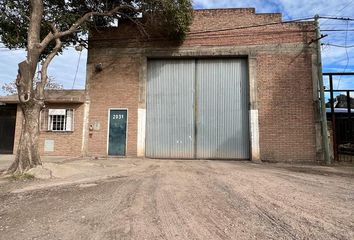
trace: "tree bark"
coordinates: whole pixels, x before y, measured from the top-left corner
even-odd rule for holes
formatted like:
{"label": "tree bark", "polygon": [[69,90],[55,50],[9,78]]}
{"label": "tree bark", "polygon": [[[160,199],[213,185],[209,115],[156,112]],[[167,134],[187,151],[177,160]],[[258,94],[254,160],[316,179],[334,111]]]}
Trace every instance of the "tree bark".
{"label": "tree bark", "polygon": [[[62,43],[60,38],[73,33],[77,31],[84,22],[88,21],[93,16],[112,16],[119,13],[119,10],[126,9],[134,10],[134,7],[126,5],[120,5],[107,12],[89,12],[85,14],[80,18],[65,31],[60,31],[54,23],[51,23],[52,31],[48,33],[44,39],[40,42],[41,30],[41,23],[43,19],[43,0],[31,0],[30,17],[27,40],[27,59],[19,64],[19,69],[16,84],[21,108],[23,115],[22,130],[15,160],[6,173],[22,173],[32,168],[42,164],[41,161],[38,146],[39,148],[40,120],[40,112],[44,105],[44,89],[47,83],[47,69],[51,61],[55,57],[62,47]],[[37,66],[40,59],[40,55],[52,40],[56,42],[56,44],[52,51],[46,58],[42,66],[41,75],[41,80],[35,87],[34,78]]]}
{"label": "tree bark", "polygon": [[22,173],[32,168],[42,164],[39,152],[39,133],[40,128],[39,123],[41,107],[41,103],[32,100],[24,104],[20,104],[23,115],[22,129],[19,143],[15,160],[10,167],[7,172],[10,173]]}

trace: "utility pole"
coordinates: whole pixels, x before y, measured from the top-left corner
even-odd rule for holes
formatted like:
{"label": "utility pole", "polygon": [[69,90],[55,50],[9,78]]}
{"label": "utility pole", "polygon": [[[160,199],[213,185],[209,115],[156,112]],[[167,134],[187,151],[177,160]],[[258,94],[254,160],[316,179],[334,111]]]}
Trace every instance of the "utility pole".
{"label": "utility pole", "polygon": [[326,110],[325,101],[324,88],[322,68],[321,49],[321,40],[322,36],[320,32],[319,19],[319,15],[315,15],[314,19],[315,21],[316,35],[317,45],[317,64],[318,78],[318,82],[320,94],[320,117],[321,121],[322,139],[322,147],[324,155],[324,158],[327,165],[331,164],[331,161],[329,151],[328,131],[327,122]]}

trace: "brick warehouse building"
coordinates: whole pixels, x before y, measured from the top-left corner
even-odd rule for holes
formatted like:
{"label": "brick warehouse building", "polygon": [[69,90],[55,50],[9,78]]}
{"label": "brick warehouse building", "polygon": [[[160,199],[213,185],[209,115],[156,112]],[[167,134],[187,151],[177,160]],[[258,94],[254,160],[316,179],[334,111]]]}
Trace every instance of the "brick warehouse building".
{"label": "brick warehouse building", "polygon": [[[81,121],[82,133],[76,140],[81,144],[81,155],[92,156],[134,156],[156,158],[219,159],[245,159],[271,161],[314,161],[320,157],[320,133],[316,113],[317,88],[316,45],[308,43],[315,38],[314,22],[281,23],[281,14],[256,14],[254,9],[235,9],[195,10],[193,23],[185,41],[181,44],[153,37],[147,38],[141,35],[134,25],[128,22],[121,23],[119,27],[103,28],[90,33],[87,69],[86,99],[82,106],[82,118],[75,117],[75,122]],[[62,154],[77,155],[76,152]]]}
{"label": "brick warehouse building", "polygon": [[[127,111],[127,134],[120,144],[126,144],[126,155],[165,158],[234,158],[276,161],[313,161],[316,157],[316,141],[315,106],[317,79],[315,66],[316,50],[308,43],[315,38],[313,22],[278,24],[268,24],[282,21],[281,14],[255,14],[255,9],[218,9],[216,10],[197,10],[190,31],[185,41],[180,45],[159,39],[140,37],[135,27],[128,23],[122,24],[117,28],[101,29],[90,34],[89,45],[87,88],[88,94],[90,131],[86,150],[88,155],[99,156],[115,153],[111,141],[117,141],[109,132],[112,127],[107,125],[114,120],[114,109],[122,109],[118,114],[118,118]],[[98,66],[102,67],[102,71],[96,70]],[[265,25],[257,27],[246,26]]]}

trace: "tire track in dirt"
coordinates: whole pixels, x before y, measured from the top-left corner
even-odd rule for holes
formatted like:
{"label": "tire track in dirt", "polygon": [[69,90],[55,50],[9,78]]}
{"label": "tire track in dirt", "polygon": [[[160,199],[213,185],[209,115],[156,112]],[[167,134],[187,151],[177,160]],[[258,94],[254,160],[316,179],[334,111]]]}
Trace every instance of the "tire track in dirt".
{"label": "tire track in dirt", "polygon": [[[179,202],[184,201],[179,197],[181,194],[181,188],[179,188],[179,184],[173,181],[176,176],[176,171],[168,171],[169,174],[160,179],[158,183],[159,188],[157,189],[155,197],[156,199],[156,205],[158,217],[161,221],[160,223],[164,232],[165,232],[167,239],[199,239],[194,233],[190,226],[192,223],[190,217],[182,212],[179,208],[178,205]],[[170,177],[173,176],[173,179]]]}
{"label": "tire track in dirt", "polygon": [[[224,186],[219,184],[215,191],[222,190],[222,191],[213,195],[215,199],[218,196],[222,195],[222,192],[226,193],[230,195],[230,191],[234,195],[226,199],[238,199],[239,202],[243,195],[249,197],[245,199],[241,205],[245,205],[245,202],[248,202],[255,208],[251,211],[246,211],[246,215],[253,216],[254,221],[257,222],[257,217],[261,219],[259,222],[269,221],[269,226],[271,229],[278,228],[274,233],[270,233],[270,235],[279,234],[283,236],[288,235],[287,239],[297,239],[297,235],[293,234],[293,232],[297,232],[297,229],[292,228],[290,224],[293,224],[298,227],[306,224],[305,221],[300,221],[300,218],[295,217],[295,221],[283,221],[292,218],[297,214],[284,214],[282,217],[277,211],[274,216],[273,212],[274,209],[269,209],[269,205],[274,204],[274,199],[266,199],[271,201],[268,201],[266,203],[268,207],[263,209],[259,203],[253,198],[252,194],[242,191],[235,196],[235,192],[226,189],[227,184],[230,185],[228,180],[228,183]],[[240,212],[242,209],[238,203],[234,210]],[[217,181],[214,179],[210,187],[215,186]],[[195,175],[199,175],[201,171],[197,170]],[[221,174],[216,177],[225,176],[229,174]],[[234,205],[231,200],[229,205]],[[256,191],[263,193],[263,192],[259,190]],[[241,176],[237,176],[239,180]],[[188,168],[184,168],[185,171]],[[222,200],[218,201],[222,203]],[[225,173],[226,171],[222,171]]]}
{"label": "tire track in dirt", "polygon": [[[259,185],[252,180],[252,185],[239,193],[243,196],[248,196],[250,201],[262,211],[264,216],[272,221],[272,219],[280,220],[280,225],[286,232],[301,232],[300,236],[306,234],[309,238],[313,238],[313,234],[312,230],[316,230],[316,235],[325,238],[329,235],[331,236],[334,229],[336,229],[345,232],[353,232],[353,228],[348,228],[344,230],[337,221],[330,218],[326,220],[323,219],[323,213],[322,217],[316,218],[312,215],[308,214],[312,209],[305,205],[301,204],[303,198],[297,197],[296,203],[291,196],[295,192],[290,192],[290,197],[284,197],[283,192],[287,192],[286,189],[279,189],[277,194],[274,193],[270,187],[275,183],[279,186],[285,187],[283,185],[296,187],[295,193],[300,196],[305,196],[303,202],[308,203],[312,198],[311,191],[316,191],[316,189],[300,188],[293,182],[291,177],[278,179],[273,174],[273,178],[269,179],[265,173],[263,177],[262,171],[258,171],[254,175],[251,170],[250,172],[244,174],[248,179],[252,179],[253,176],[258,176]],[[233,172],[230,172],[227,179],[223,178],[224,183],[230,186],[235,186],[235,184],[230,185],[230,182],[236,182],[232,178],[240,179],[240,173],[235,177]],[[339,233],[334,235],[330,238],[341,239],[348,239],[343,235]],[[340,208],[335,210],[328,216],[335,216],[334,212],[340,212]],[[316,203],[312,207],[318,208],[319,198]],[[323,221],[325,221],[326,228],[323,227]],[[234,191],[241,190],[234,187]],[[272,204],[276,206],[276,208],[271,208]],[[332,205],[329,201],[327,205]],[[317,213],[321,214],[321,209]],[[250,194],[252,190],[254,194]],[[278,172],[276,169],[274,172]],[[314,222],[318,224],[313,224]]]}
{"label": "tire track in dirt", "polygon": [[[189,210],[185,209],[184,212],[189,212],[194,218],[198,219],[199,225],[210,232],[209,238],[199,238],[202,239],[234,239],[235,235],[235,226],[243,227],[246,224],[240,218],[239,214],[233,214],[230,210],[230,205],[223,196],[223,194],[212,186],[215,182],[212,184],[208,178],[208,173],[204,174],[205,171],[201,171],[195,165],[192,169],[185,166],[179,168],[181,176],[189,183],[183,185],[193,185],[194,187],[190,193],[190,197],[186,201],[192,203],[189,205],[184,205],[184,208],[189,207]],[[236,233],[239,237],[250,238],[252,235],[240,231]],[[198,183],[203,183],[203,185],[198,187]],[[192,200],[196,198],[196,202]],[[199,200],[203,198],[203,201]]]}
{"label": "tire track in dirt", "polygon": [[[210,217],[210,213],[213,213],[213,207],[206,205],[202,199],[206,198],[205,195],[205,189],[197,187],[200,183],[188,175],[188,166],[178,161],[178,167],[173,167],[173,169],[168,171],[170,176],[174,176],[163,180],[163,182],[167,185],[164,189],[163,195],[165,200],[168,204],[166,208],[173,206],[172,212],[176,218],[182,219],[183,222],[189,230],[183,230],[188,233],[189,239],[230,239],[229,235],[224,232],[225,228],[220,227],[227,224],[223,222],[224,213],[221,213]],[[203,173],[197,169],[196,172],[197,175],[203,175]],[[202,205],[198,204],[202,200]]]}
{"label": "tire track in dirt", "polygon": [[297,173],[267,164],[263,166],[245,162],[144,160],[135,162],[138,165],[126,170],[125,178],[110,179],[96,182],[89,187],[69,186],[17,194],[0,194],[0,227],[9,225],[9,229],[0,232],[0,239],[83,239],[87,240],[106,239],[173,239],[201,239],[205,240],[252,239],[354,239],[354,224],[352,220],[354,216],[354,188],[349,178],[337,175],[331,177],[309,173]]}
{"label": "tire track in dirt", "polygon": [[[98,186],[87,189],[81,189],[75,186],[65,189],[60,189],[60,199],[55,196],[51,196],[53,191],[47,191],[41,190],[39,194],[40,199],[34,198],[34,196],[38,197],[38,192],[32,192],[26,200],[22,202],[21,209],[32,206],[32,210],[26,215],[21,214],[22,210],[8,213],[14,216],[20,214],[23,218],[23,223],[17,228],[24,229],[27,237],[31,236],[36,237],[36,229],[32,229],[31,226],[33,223],[32,219],[35,219],[35,222],[45,226],[49,226],[48,232],[50,232],[54,239],[72,239],[74,235],[79,239],[103,239],[99,236],[91,233],[101,227],[107,230],[107,222],[110,214],[106,212],[114,206],[108,199],[114,198],[116,202],[123,209],[127,207],[129,202],[133,197],[125,197],[124,192],[130,192],[134,193],[139,182],[126,179],[124,181],[120,180],[109,184],[103,183]],[[106,196],[106,186],[115,184],[115,191],[123,194],[121,195],[117,194]],[[66,191],[73,190],[80,192],[79,196],[72,201],[72,193]],[[66,205],[71,205],[70,209],[66,209]],[[51,202],[56,203],[55,208]],[[42,202],[47,200],[47,205]],[[129,198],[128,200],[124,201],[125,198]],[[114,221],[110,223],[114,225]],[[38,211],[39,207],[42,210]],[[87,217],[91,215],[93,217]]]}
{"label": "tire track in dirt", "polygon": [[161,177],[158,171],[151,172],[150,168],[150,176],[143,178],[143,183],[138,190],[135,200],[133,204],[134,206],[131,210],[131,214],[133,215],[133,219],[132,224],[134,225],[132,239],[167,239],[164,231],[161,225],[161,220],[157,213],[156,194],[156,190],[158,186],[158,179]]}

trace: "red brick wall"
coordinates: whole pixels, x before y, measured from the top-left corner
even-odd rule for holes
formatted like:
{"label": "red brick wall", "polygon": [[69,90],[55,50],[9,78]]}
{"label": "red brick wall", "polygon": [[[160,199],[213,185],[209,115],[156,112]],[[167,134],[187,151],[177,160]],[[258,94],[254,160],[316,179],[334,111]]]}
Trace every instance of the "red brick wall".
{"label": "red brick wall", "polygon": [[257,82],[259,89],[258,93],[259,101],[260,152],[262,160],[275,161],[313,161],[316,159],[315,138],[315,123],[314,108],[312,98],[311,61],[311,55],[305,54],[300,55],[280,54],[263,54],[258,56],[257,61]]}
{"label": "red brick wall", "polygon": [[[90,124],[98,121],[101,125],[101,130],[93,133],[89,140],[89,155],[106,155],[107,145],[107,134],[108,108],[129,108],[128,152],[128,156],[136,156],[137,120],[137,113],[139,97],[139,74],[141,67],[139,57],[147,57],[142,53],[138,53],[139,49],[148,51],[162,48],[170,50],[186,47],[191,50],[195,47],[203,46],[214,47],[243,47],[252,46],[256,47],[269,46],[277,47],[286,44],[305,44],[314,38],[313,26],[312,22],[304,23],[280,24],[232,30],[231,28],[238,28],[253,25],[259,25],[281,21],[281,14],[255,14],[253,9],[234,9],[230,10],[210,10],[196,11],[190,33],[182,45],[155,37],[148,39],[139,35],[132,25],[126,24],[116,28],[102,29],[98,32],[92,31],[90,38],[90,46],[88,62],[89,76],[88,80],[91,103],[90,112]],[[312,97],[312,73],[311,50],[305,48],[302,52],[291,50],[284,52],[264,49],[251,51],[257,62],[256,79],[258,87],[260,142],[261,159],[271,161],[315,161],[316,156],[315,135],[315,121]],[[105,69],[101,72],[95,73],[93,69],[94,63],[102,63]],[[134,53],[121,56],[116,54],[123,49]],[[228,29],[230,30],[214,32],[218,29]]]}
{"label": "red brick wall", "polygon": [[[47,104],[47,108],[63,108],[74,109],[74,131],[70,132],[57,132],[41,131],[40,136],[40,142],[39,144],[40,154],[46,156],[69,156],[76,157],[81,156],[82,138],[84,106],[83,104]],[[14,153],[16,153],[21,132],[22,126],[23,116],[19,106],[17,112],[16,125],[15,138]],[[45,140],[54,140],[54,152],[44,152],[44,144]]]}
{"label": "red brick wall", "polygon": [[117,56],[109,59],[96,59],[92,56],[91,61],[95,62],[99,61],[103,66],[104,70],[93,75],[91,79],[89,79],[89,92],[91,101],[90,110],[89,124],[99,123],[100,127],[100,131],[94,131],[90,134],[88,144],[88,151],[90,155],[97,156],[107,156],[107,150],[108,116],[108,112],[110,108],[121,108],[128,109],[127,156],[135,156],[137,151],[137,122],[138,100],[139,91],[138,87],[139,73],[139,62],[137,58],[131,57],[121,57]]}
{"label": "red brick wall", "polygon": [[[254,14],[254,9],[222,9],[220,10],[201,10],[195,11],[194,20],[190,28],[190,32],[181,46],[240,46],[265,44],[298,43],[309,42],[314,36],[314,27],[312,22],[278,24],[263,26],[265,24],[281,22],[281,14]],[[98,31],[92,30],[90,38],[90,48],[107,47],[131,48],[142,47],[166,47],[177,46],[179,44],[164,40],[150,33],[150,39],[139,33],[132,23],[128,22],[116,28],[101,29]],[[248,28],[251,26],[259,26],[255,27]]]}

